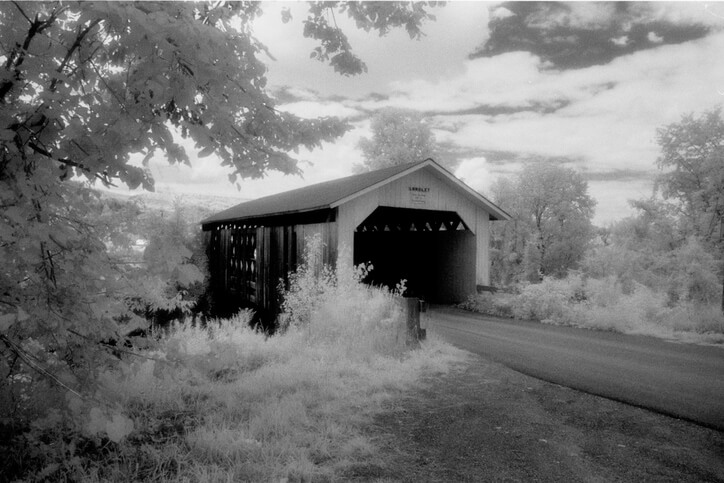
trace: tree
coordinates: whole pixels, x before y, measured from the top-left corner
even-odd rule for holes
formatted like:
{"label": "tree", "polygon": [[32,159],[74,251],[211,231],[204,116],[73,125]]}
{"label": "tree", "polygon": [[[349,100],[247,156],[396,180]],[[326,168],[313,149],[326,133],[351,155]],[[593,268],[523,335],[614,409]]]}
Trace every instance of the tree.
{"label": "tree", "polygon": [[[120,182],[132,188],[153,189],[153,179],[145,166],[156,151],[163,153],[171,164],[191,162],[177,139],[192,139],[201,156],[216,155],[234,183],[238,177],[260,177],[270,170],[299,174],[297,159],[291,154],[301,147],[314,148],[343,134],[350,126],[334,118],[303,119],[276,109],[275,101],[266,88],[265,66],[260,58],[267,50],[252,34],[253,20],[262,13],[259,2],[188,3],[184,2],[13,2],[0,4],[0,246],[0,386],[4,393],[17,390],[16,371],[32,374],[32,384],[41,385],[51,381],[79,396],[112,355],[102,349],[123,335],[119,324],[129,312],[124,301],[131,288],[122,266],[109,255],[103,236],[89,220],[93,195],[86,185],[97,182],[109,185]],[[319,2],[311,4],[303,33],[319,43],[312,54],[345,76],[365,71],[364,63],[354,55],[344,32],[327,22],[328,13],[348,14],[359,28],[386,33],[390,28],[404,27],[413,38],[420,36],[420,24],[430,17],[425,4]],[[48,404],[65,401],[62,396]],[[1,403],[17,399],[2,397]]]}
{"label": "tree", "polygon": [[720,232],[724,215],[724,121],[721,116],[721,108],[716,108],[702,114],[698,118],[690,114],[683,116],[679,122],[670,124],[657,130],[657,141],[661,149],[661,154],[657,160],[657,165],[661,171],[655,181],[664,199],[674,201],[679,209],[682,222],[687,224],[686,231],[709,242],[716,242],[720,237]]}
{"label": "tree", "polygon": [[[724,121],[721,116],[721,107],[704,112],[698,118],[691,114],[684,115],[679,122],[667,125],[657,130],[657,141],[661,149],[661,155],[657,160],[657,165],[661,171],[655,183],[664,200],[671,200],[671,206],[678,211],[679,226],[684,235],[692,235],[699,238],[712,248],[719,245],[719,258],[724,260]],[[722,310],[724,313],[724,291],[722,297]]]}
{"label": "tree", "polygon": [[134,278],[136,310],[144,311],[159,324],[182,315],[188,315],[194,309],[203,291],[202,285],[206,278],[205,265],[201,260],[194,260],[194,254],[203,253],[203,247],[199,245],[200,237],[196,236],[201,227],[197,224],[193,225],[187,220],[184,207],[178,198],[169,217],[162,213],[151,213],[144,222],[144,236],[147,242],[143,255],[143,269]]}
{"label": "tree", "polygon": [[497,264],[508,268],[500,274],[502,281],[510,282],[525,279],[536,281],[543,275],[564,276],[569,270],[578,266],[593,235],[593,227],[591,223],[595,202],[588,193],[588,186],[583,177],[572,169],[549,164],[530,164],[525,166],[515,181],[499,180],[493,188],[494,200],[512,215],[512,219],[493,233],[493,244],[498,247]]}
{"label": "tree", "polygon": [[494,201],[511,215],[511,220],[503,223],[490,223],[491,235],[491,278],[495,284],[507,286],[520,281],[523,257],[528,236],[527,224],[523,221],[522,210],[520,206],[516,180],[508,177],[499,177],[490,188],[490,193]]}
{"label": "tree", "polygon": [[413,111],[393,108],[388,108],[382,110],[375,115],[371,122],[372,138],[362,138],[359,142],[358,146],[362,151],[365,160],[363,164],[355,167],[360,172],[374,170],[422,160],[436,155],[435,139],[429,125],[425,123],[421,115]]}

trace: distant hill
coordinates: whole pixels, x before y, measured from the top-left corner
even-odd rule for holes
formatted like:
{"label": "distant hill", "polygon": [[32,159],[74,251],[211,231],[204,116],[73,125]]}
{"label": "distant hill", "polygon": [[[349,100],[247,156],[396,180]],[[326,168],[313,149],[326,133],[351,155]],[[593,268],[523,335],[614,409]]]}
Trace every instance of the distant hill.
{"label": "distant hill", "polygon": [[245,198],[202,194],[188,193],[183,194],[167,192],[144,192],[137,194],[101,190],[103,197],[119,200],[124,200],[141,202],[147,211],[165,214],[173,214],[176,201],[184,207],[185,218],[192,223],[198,223],[205,218],[220,211],[249,200]]}

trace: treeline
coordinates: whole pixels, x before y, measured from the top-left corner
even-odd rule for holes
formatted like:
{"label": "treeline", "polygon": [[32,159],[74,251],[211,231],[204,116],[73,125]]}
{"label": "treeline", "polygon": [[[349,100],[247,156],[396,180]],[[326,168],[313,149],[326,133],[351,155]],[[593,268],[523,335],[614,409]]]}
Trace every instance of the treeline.
{"label": "treeline", "polygon": [[[584,177],[570,168],[557,165],[528,165],[513,179],[500,179],[492,188],[492,198],[513,216],[510,222],[493,224],[491,240],[492,284],[520,294],[535,291],[530,285],[549,284],[549,295],[566,280],[570,282],[562,303],[595,305],[592,299],[600,299],[602,287],[621,298],[648,291],[652,297],[658,297],[662,310],[680,308],[700,311],[687,315],[701,321],[699,332],[722,326],[711,323],[712,308],[722,305],[722,262],[724,246],[724,124],[719,107],[698,115],[688,113],[680,121],[658,128],[656,138],[661,151],[657,164],[659,171],[654,181],[654,189],[649,199],[629,200],[636,213],[604,227],[595,227],[591,222],[596,202],[590,197]],[[538,314],[514,309],[522,300],[504,303],[482,296],[469,302],[470,307],[486,312],[546,319],[546,314]]]}

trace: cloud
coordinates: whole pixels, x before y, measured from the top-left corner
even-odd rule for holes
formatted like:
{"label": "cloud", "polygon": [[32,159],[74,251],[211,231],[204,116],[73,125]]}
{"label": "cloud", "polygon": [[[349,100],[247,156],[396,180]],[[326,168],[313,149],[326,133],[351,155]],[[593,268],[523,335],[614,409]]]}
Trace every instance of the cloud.
{"label": "cloud", "polygon": [[[410,108],[426,115],[438,142],[444,146],[442,160],[469,184],[485,194],[496,177],[514,175],[525,162],[557,163],[577,169],[588,179],[592,194],[598,199],[596,222],[632,214],[626,200],[650,195],[657,151],[655,128],[679,120],[683,113],[702,111],[724,102],[724,63],[719,61],[724,50],[724,4],[625,4],[625,15],[618,13],[616,3],[571,5],[548,4],[548,10],[528,5],[503,6],[489,13],[491,21],[500,22],[491,42],[509,42],[497,52],[470,59],[466,55],[487,36],[488,8],[479,2],[453,2],[437,12],[439,19],[425,29],[429,35],[422,42],[411,42],[405,35],[383,38],[349,29],[351,40],[371,67],[369,75],[342,79],[320,63],[307,59],[310,46],[299,31],[306,5],[292,5],[296,22],[281,25],[274,11],[282,6],[266,5],[268,23],[259,32],[279,61],[270,64],[269,85],[282,86],[274,91],[277,107],[304,117],[334,115],[347,119],[355,127],[338,141],[311,152],[302,151],[300,157],[314,162],[302,165],[304,178],[271,173],[261,181],[242,181],[240,192],[225,178],[230,170],[219,166],[215,158],[192,159],[193,169],[154,162],[159,187],[186,185],[185,190],[208,190],[253,198],[352,174],[352,166],[363,161],[356,145],[361,137],[370,137],[368,117],[383,107]],[[520,47],[525,41],[550,41],[562,57],[552,57],[545,51]],[[594,63],[564,64],[577,59],[576,49],[594,54]],[[685,34],[710,32],[697,40],[685,40]],[[596,42],[580,43],[583,31],[590,33]],[[635,46],[617,46],[613,40],[625,38]],[[594,53],[600,42],[606,44],[603,55]],[[520,43],[508,41],[521,32]],[[526,21],[517,27],[512,21]],[[506,35],[504,25],[512,25]]]}
{"label": "cloud", "polygon": [[721,19],[715,20],[716,16],[710,11],[706,14],[695,6],[649,4],[648,2],[631,3],[623,2],[511,2],[502,5],[513,14],[504,17],[491,15],[489,27],[491,31],[490,37],[472,53],[472,57],[491,57],[510,52],[521,51],[531,52],[555,69],[575,69],[608,63],[620,56],[653,48],[660,44],[678,44],[702,38],[709,34],[714,28],[721,29]]}
{"label": "cloud", "polygon": [[512,11],[502,6],[498,6],[493,9],[490,14],[490,20],[499,20],[510,17],[516,15]]}
{"label": "cloud", "polygon": [[629,200],[636,200],[650,197],[653,189],[653,181],[649,180],[641,180],[624,183],[614,180],[609,181],[588,181],[589,193],[597,202],[593,223],[598,226],[604,226],[615,221],[628,216],[633,216],[635,212],[630,205]]}
{"label": "cloud", "polygon": [[494,180],[491,174],[491,170],[489,165],[484,157],[465,159],[461,161],[459,166],[455,171],[455,175],[461,180],[480,193],[484,195],[488,191]]}
{"label": "cloud", "polygon": [[[405,30],[395,29],[382,38],[375,31],[365,32],[343,14],[335,13],[335,21],[346,34],[355,52],[368,66],[368,72],[360,76],[339,76],[330,66],[308,57],[316,43],[303,37],[304,23],[309,6],[306,2],[263,2],[262,7],[264,14],[255,21],[254,31],[257,38],[267,46],[276,60],[268,63],[268,77],[272,86],[291,85],[324,93],[342,95],[350,99],[364,97],[369,93],[384,88],[393,80],[423,77],[441,79],[460,72],[463,59],[487,36],[488,8],[482,2],[450,2],[442,8],[427,9],[437,17],[436,21],[424,23],[422,30],[425,36],[418,40],[411,40]],[[286,24],[280,22],[281,9],[289,7],[292,14],[292,21]],[[421,58],[422,51],[426,58]]]}
{"label": "cloud", "polygon": [[469,186],[490,199],[491,197],[491,186],[501,177],[513,178],[523,167],[524,162],[510,162],[503,164],[497,164],[491,163],[484,157],[463,158],[454,172],[456,176]]}
{"label": "cloud", "polygon": [[288,112],[300,117],[310,119],[320,117],[332,117],[347,118],[358,117],[362,114],[359,110],[346,106],[342,103],[334,102],[323,102],[310,100],[304,101],[294,102],[276,106],[280,110]]}
{"label": "cloud", "polygon": [[683,113],[705,109],[724,100],[719,92],[724,90],[724,64],[710,61],[724,52],[724,34],[717,34],[698,41],[666,46],[621,57],[606,65],[568,71],[550,71],[543,68],[539,59],[529,53],[520,52],[468,61],[465,74],[439,83],[420,81],[396,84],[397,92],[386,103],[434,113],[433,126],[439,141],[473,150],[522,153],[569,158],[585,171],[617,170],[634,167],[643,171],[652,170],[657,151],[654,129],[664,124],[676,121]]}
{"label": "cloud", "polygon": [[663,42],[664,41],[663,37],[662,37],[655,32],[654,33],[653,31],[648,33],[647,38],[651,43],[658,44]]}

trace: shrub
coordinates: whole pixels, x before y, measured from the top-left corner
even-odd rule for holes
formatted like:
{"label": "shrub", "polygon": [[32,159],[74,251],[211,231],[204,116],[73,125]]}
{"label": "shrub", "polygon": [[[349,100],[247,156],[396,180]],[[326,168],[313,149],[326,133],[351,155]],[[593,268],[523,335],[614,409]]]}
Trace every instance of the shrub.
{"label": "shrub", "polygon": [[668,278],[667,291],[671,304],[680,301],[691,302],[706,305],[711,305],[720,302],[722,290],[716,274],[717,267],[721,265],[711,254],[706,251],[696,238],[690,237],[685,244],[672,252],[668,265],[670,273]]}
{"label": "shrub", "polygon": [[278,319],[278,328],[284,331],[291,326],[301,326],[309,324],[312,316],[329,297],[334,297],[337,287],[337,279],[335,271],[330,267],[321,263],[321,255],[323,248],[321,235],[316,234],[306,238],[302,262],[298,266],[295,272],[290,273],[288,282],[289,288],[285,289],[283,279],[278,283],[278,290],[282,295],[281,314]]}
{"label": "shrub", "polygon": [[682,339],[691,341],[724,342],[724,317],[721,313],[718,298],[715,304],[701,302],[712,299],[700,296],[722,286],[696,283],[700,274],[712,273],[696,260],[689,259],[690,271],[682,269],[681,280],[690,281],[690,285],[683,284],[680,293],[688,294],[672,304],[671,296],[662,289],[657,291],[631,279],[623,281],[613,275],[601,278],[584,278],[580,273],[571,272],[567,278],[560,280],[545,278],[541,283],[519,285],[519,294],[485,293],[472,296],[459,307],[493,316],[512,316],[519,319],[537,320],[542,322],[634,334],[644,334],[658,337]]}
{"label": "shrub", "polygon": [[666,336],[671,335],[658,322],[665,310],[665,296],[656,293],[641,284],[635,284],[632,294],[624,294],[617,290],[618,285],[610,279],[588,284],[591,303],[580,305],[576,310],[576,318],[580,326],[602,330],[611,330],[619,332]]}
{"label": "shrub", "polygon": [[459,305],[460,308],[471,311],[481,313],[487,315],[506,318],[513,318],[513,302],[514,296],[508,294],[483,292],[475,295],[470,295],[467,300]]}
{"label": "shrub", "polygon": [[56,412],[53,419],[35,423],[30,430],[0,437],[0,451],[7,461],[0,468],[9,479],[41,480],[140,481],[335,481],[354,468],[379,462],[378,448],[364,428],[392,394],[414,383],[422,374],[445,371],[465,359],[463,353],[431,337],[417,351],[406,350],[404,325],[398,303],[389,291],[366,287],[355,280],[355,275],[329,271],[327,279],[335,283],[315,282],[297,286],[297,302],[314,299],[304,318],[288,325],[286,331],[270,337],[249,328],[251,313],[245,310],[230,320],[214,320],[205,325],[178,322],[153,334],[159,339],[153,348],[119,353],[130,358],[128,365],[104,372],[99,379],[128,420],[98,417],[104,427],[90,434],[68,424],[63,415]]}
{"label": "shrub", "polygon": [[541,283],[523,285],[520,290],[520,294],[515,298],[512,310],[515,317],[522,319],[530,319],[548,323],[567,324],[575,324],[574,315],[571,310],[571,304],[582,301],[586,298],[583,286],[583,279],[580,274],[573,273],[564,279],[554,279],[546,276]]}
{"label": "shrub", "polygon": [[[593,307],[609,307],[617,304],[624,294],[623,284],[614,276],[609,276],[601,279],[590,278],[586,280],[586,298]],[[633,286],[628,292],[633,292]]]}

